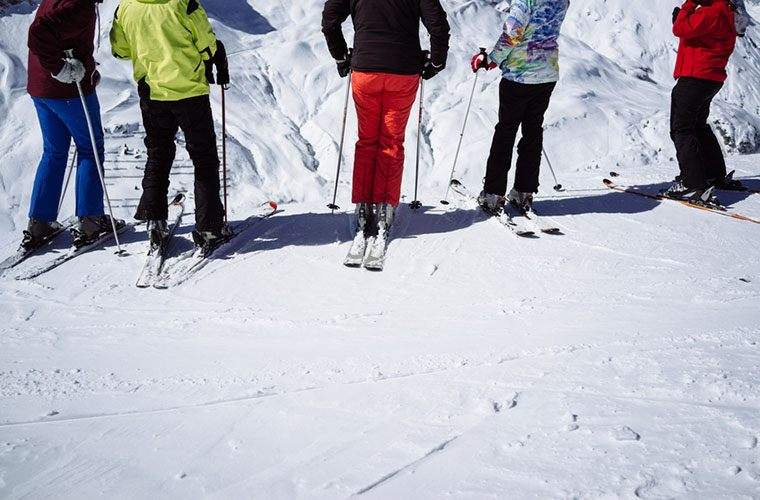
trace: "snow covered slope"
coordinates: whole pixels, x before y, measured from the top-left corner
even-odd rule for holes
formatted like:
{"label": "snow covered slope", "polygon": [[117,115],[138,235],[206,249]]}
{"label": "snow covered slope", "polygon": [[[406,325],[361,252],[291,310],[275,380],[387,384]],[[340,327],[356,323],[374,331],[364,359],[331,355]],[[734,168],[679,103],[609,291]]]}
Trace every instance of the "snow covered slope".
{"label": "snow covered slope", "polygon": [[[562,41],[562,78],[547,119],[547,148],[567,192],[555,193],[546,174],[537,208],[560,225],[566,235],[520,240],[464,203],[440,206],[472,80],[466,64],[470,53],[498,37],[500,2],[483,0],[445,0],[454,32],[449,68],[426,91],[420,213],[401,209],[384,274],[372,274],[340,267],[351,237],[346,214],[325,211],[335,167],[344,81],[338,80],[318,28],[322,1],[203,0],[229,49],[235,84],[229,95],[233,221],[242,219],[265,198],[278,199],[285,211],[257,226],[188,283],[168,291],[138,291],[133,285],[145,253],[143,231],[125,234],[125,258],[100,249],[35,280],[0,279],[0,498],[200,498],[342,498],[357,495],[379,498],[758,498],[760,418],[760,229],[757,225],[609,191],[600,182],[612,169],[622,174],[618,182],[654,189],[677,172],[666,124],[675,43],[670,34],[671,1],[573,0]],[[25,34],[33,9],[21,3],[0,16],[0,243],[3,256],[13,251],[25,213],[41,140],[24,86]],[[733,168],[752,187],[760,188],[760,54],[755,26],[732,59],[731,79],[713,108]],[[105,39],[101,51],[109,181],[120,215],[130,216],[138,196],[142,162],[136,95],[128,66],[109,58]],[[480,181],[495,118],[498,75],[481,76],[458,176],[474,190]],[[724,196],[731,209],[760,218],[759,195],[737,194]],[[191,167],[181,155],[173,180],[176,188],[192,187]],[[348,147],[339,203],[347,209],[352,151]],[[106,0],[102,18],[110,19],[117,2]],[[189,249],[189,220],[179,249]],[[351,110],[348,143],[354,139],[355,117]],[[760,8],[755,1],[747,7],[760,19]],[[409,127],[409,151],[417,128]],[[46,260],[40,255],[23,269]]]}

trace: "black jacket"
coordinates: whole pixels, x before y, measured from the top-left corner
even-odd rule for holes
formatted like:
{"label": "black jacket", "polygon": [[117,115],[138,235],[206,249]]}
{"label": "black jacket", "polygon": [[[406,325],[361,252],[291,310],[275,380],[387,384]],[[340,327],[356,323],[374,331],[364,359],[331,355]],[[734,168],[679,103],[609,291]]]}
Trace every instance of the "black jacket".
{"label": "black jacket", "polygon": [[347,44],[341,29],[342,23],[351,15],[355,31],[354,50],[352,60],[352,69],[359,71],[412,75],[420,73],[423,65],[419,35],[419,26],[421,20],[430,34],[432,62],[437,65],[445,64],[447,58],[450,28],[444,11],[439,0],[327,0],[323,12],[322,27],[331,55],[337,60],[344,59],[347,52]]}

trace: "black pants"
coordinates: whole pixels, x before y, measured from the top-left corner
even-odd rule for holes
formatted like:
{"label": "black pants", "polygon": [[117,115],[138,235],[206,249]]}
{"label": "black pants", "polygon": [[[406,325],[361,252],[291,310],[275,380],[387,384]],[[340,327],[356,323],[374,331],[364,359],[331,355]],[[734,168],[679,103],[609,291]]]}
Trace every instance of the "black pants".
{"label": "black pants", "polygon": [[726,166],[721,147],[708,121],[712,101],[722,87],[722,83],[706,80],[681,77],[672,91],[671,116],[671,137],[675,145],[680,169],[679,179],[690,189],[702,189],[715,179],[723,179],[726,175]]}
{"label": "black pants", "polygon": [[543,142],[543,121],[556,83],[534,84],[522,84],[502,79],[500,86],[499,122],[496,126],[487,166],[484,189],[487,193],[505,196],[508,180],[508,173],[511,166],[514,145],[518,129],[521,127],[522,137],[518,145],[518,157],[514,187],[520,192],[538,192],[540,167]]}
{"label": "black pants", "polygon": [[135,216],[136,220],[165,220],[168,216],[167,202],[170,172],[176,153],[175,137],[180,128],[184,133],[188,152],[193,163],[195,180],[194,187],[196,211],[196,230],[201,231],[219,231],[223,225],[223,205],[220,197],[219,160],[212,112],[208,95],[170,102],[150,100],[147,86],[140,84],[140,104],[146,136],[145,141],[148,157],[142,184],[143,193]]}

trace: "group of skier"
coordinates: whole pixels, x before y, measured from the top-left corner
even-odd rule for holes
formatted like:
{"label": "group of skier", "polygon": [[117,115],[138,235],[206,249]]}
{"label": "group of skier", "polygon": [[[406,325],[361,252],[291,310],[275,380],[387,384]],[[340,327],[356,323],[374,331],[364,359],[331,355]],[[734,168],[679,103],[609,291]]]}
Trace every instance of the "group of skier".
{"label": "group of skier", "polygon": [[[216,36],[199,0],[121,0],[110,33],[113,56],[132,61],[139,94],[148,157],[143,180],[143,193],[134,218],[147,222],[150,236],[159,240],[167,234],[169,175],[175,155],[175,136],[181,128],[195,169],[196,245],[211,250],[229,236],[220,195],[219,160],[209,95],[211,83],[229,84],[225,48]],[[404,160],[404,133],[422,79],[432,79],[446,68],[450,34],[446,13],[439,0],[326,0],[321,26],[340,77],[350,77],[359,122],[353,173],[352,201],[356,206],[358,232],[388,233],[399,203]],[[126,225],[105,214],[103,200],[105,184],[99,168],[104,158],[104,142],[96,88],[100,79],[94,58],[97,5],[103,0],[43,0],[29,31],[28,89],[36,108],[45,145],[35,180],[27,229],[21,246],[31,249],[43,244],[62,228],[57,219],[70,142],[73,138],[77,153],[75,238],[78,245],[85,244]],[[571,1],[567,0],[513,0],[505,14],[504,30],[491,51],[480,51],[471,58],[472,71],[499,69],[502,74],[499,95],[499,112],[478,204],[491,215],[510,207],[530,212],[534,195],[538,190],[543,138],[543,120],[559,77],[558,37]],[[688,0],[673,12],[673,34],[680,39],[675,74],[677,81],[672,95],[671,134],[681,171],[664,196],[709,203],[713,188],[742,189],[741,184],[727,177],[722,150],[708,123],[710,105],[726,78],[726,68],[738,37],[745,32],[749,20],[742,0]],[[513,188],[507,194],[508,178],[518,129],[523,133],[518,146]],[[348,46],[340,27],[351,16],[355,33],[353,48]],[[429,32],[430,51],[422,51],[419,34],[420,22]],[[91,119],[95,135],[89,138],[86,123]]]}

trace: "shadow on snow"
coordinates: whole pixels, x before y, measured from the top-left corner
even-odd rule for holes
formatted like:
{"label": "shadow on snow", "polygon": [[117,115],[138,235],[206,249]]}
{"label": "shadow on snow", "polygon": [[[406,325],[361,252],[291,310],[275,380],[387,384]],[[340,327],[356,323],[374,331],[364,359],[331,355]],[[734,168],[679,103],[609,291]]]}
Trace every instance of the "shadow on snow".
{"label": "shadow on snow", "polygon": [[209,16],[220,21],[229,27],[247,34],[256,35],[268,34],[276,29],[260,14],[250,6],[246,0],[204,0],[203,5]]}

